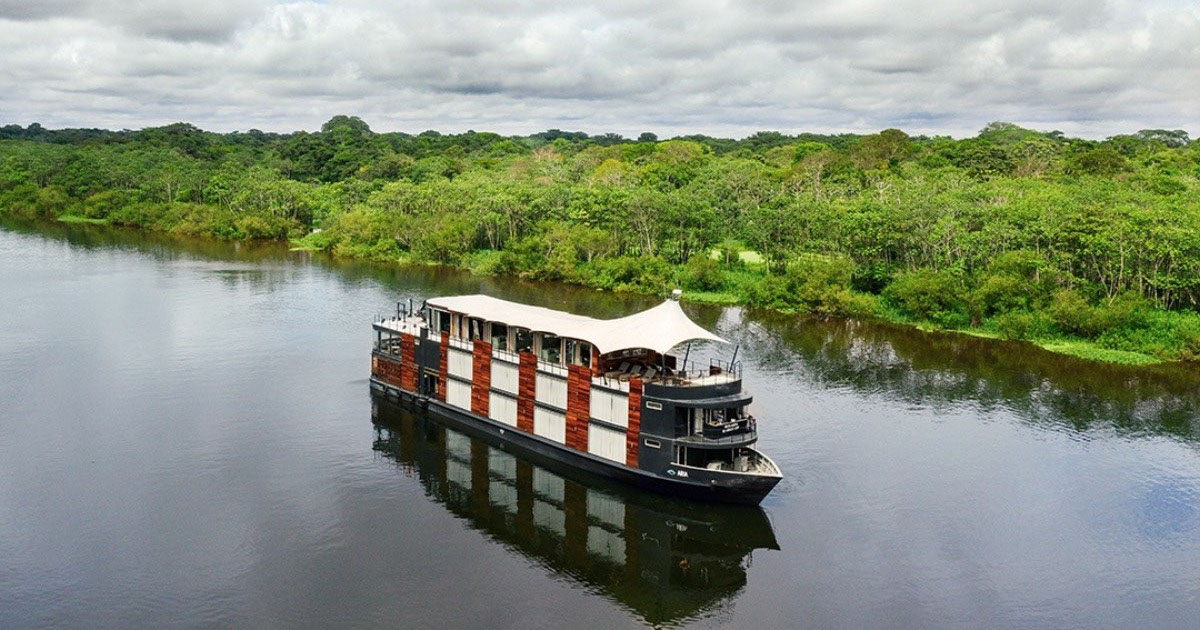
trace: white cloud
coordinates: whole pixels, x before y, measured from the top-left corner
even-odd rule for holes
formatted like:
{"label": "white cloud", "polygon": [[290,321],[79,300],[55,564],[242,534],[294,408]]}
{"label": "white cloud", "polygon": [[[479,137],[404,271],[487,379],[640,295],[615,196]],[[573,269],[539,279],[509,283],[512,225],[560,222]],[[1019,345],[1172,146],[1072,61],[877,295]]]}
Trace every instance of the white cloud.
{"label": "white cloud", "polygon": [[489,130],[522,134],[553,127],[633,134],[649,129],[663,135],[698,132],[739,136],[761,129],[789,131],[871,131],[895,125],[912,132],[968,135],[995,118],[1096,137],[1153,126],[1199,130],[1200,7],[1175,1],[1028,0],[932,3],[877,0],[739,3],[710,0],[686,3],[631,0],[566,5],[535,0],[510,7],[474,2],[371,3],[359,0],[270,4],[232,0],[44,2],[0,1],[0,121],[61,126],[139,127],[183,120],[211,129],[313,129],[338,112],[360,115],[378,130]]}

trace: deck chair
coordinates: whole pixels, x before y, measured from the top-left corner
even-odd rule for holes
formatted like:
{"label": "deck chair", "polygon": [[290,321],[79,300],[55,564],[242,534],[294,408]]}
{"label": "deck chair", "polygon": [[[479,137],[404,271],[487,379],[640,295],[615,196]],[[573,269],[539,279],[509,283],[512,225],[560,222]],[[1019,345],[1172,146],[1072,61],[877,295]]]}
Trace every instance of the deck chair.
{"label": "deck chair", "polygon": [[617,370],[610,371],[605,373],[605,378],[619,378],[621,374],[625,373],[629,367],[629,362],[627,361],[621,364]]}
{"label": "deck chair", "polygon": [[650,367],[642,377],[643,380],[648,382],[653,380],[658,370],[654,367]]}
{"label": "deck chair", "polygon": [[628,373],[622,374],[619,378],[619,380],[624,381],[628,381],[633,378],[638,377],[641,373],[644,366],[634,366]]}

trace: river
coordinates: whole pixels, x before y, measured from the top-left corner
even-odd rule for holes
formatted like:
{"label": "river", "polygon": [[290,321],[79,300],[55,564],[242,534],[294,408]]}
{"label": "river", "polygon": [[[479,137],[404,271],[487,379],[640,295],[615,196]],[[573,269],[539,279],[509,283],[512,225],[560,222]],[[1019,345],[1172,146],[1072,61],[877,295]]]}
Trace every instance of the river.
{"label": "river", "polygon": [[[538,466],[371,398],[367,384],[372,318],[409,298],[478,292],[600,316],[627,314],[653,304],[653,299],[469,275],[438,268],[401,268],[342,262],[277,246],[182,240],[102,227],[4,224],[0,234],[0,627],[357,626],[448,627],[861,627],[987,628],[1200,628],[1200,373],[1186,366],[1122,367],[1090,363],[1011,343],[856,321],[815,321],[727,308],[684,306],[695,320],[738,345],[764,449],[787,475],[760,508],[707,506],[661,498]],[[704,346],[693,353],[729,358],[734,348]]]}

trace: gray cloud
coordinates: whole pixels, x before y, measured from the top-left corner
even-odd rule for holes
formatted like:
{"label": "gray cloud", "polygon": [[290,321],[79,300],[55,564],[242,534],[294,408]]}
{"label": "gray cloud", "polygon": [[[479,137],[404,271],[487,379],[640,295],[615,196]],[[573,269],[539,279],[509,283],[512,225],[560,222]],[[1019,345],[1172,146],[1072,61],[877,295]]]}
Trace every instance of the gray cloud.
{"label": "gray cloud", "polygon": [[182,41],[219,41],[229,36],[239,27],[260,16],[271,3],[267,0],[205,0],[201,2],[181,2],[174,0],[140,0],[134,3],[123,0],[0,0],[0,18],[19,21],[34,21],[65,17],[93,20],[99,23],[123,28],[132,34]]}
{"label": "gray cloud", "polygon": [[665,135],[699,132],[739,136],[761,129],[792,131],[872,131],[896,125],[912,132],[969,135],[990,120],[1001,119],[1095,137],[1150,127],[1199,129],[1200,7],[1180,0],[982,0],[974,3],[867,0],[737,3],[710,0],[682,3],[636,0],[570,4],[533,0],[509,6],[452,0],[374,3],[357,0],[273,3],[229,0],[44,2],[0,1],[0,121],[63,126],[139,127],[184,119],[211,129],[314,129],[335,113],[359,114],[378,130],[492,130],[522,134],[556,126],[633,134],[646,129]]}

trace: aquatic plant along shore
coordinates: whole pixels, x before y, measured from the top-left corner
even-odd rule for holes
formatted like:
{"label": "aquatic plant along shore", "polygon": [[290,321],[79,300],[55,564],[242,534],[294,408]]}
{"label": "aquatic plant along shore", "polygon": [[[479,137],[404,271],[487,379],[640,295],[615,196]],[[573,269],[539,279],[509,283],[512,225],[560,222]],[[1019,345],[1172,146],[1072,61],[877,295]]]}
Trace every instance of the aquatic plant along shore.
{"label": "aquatic plant along shore", "polygon": [[185,235],[290,241],[294,246],[374,261],[450,265],[478,273],[567,282],[601,289],[662,295],[680,285],[685,300],[756,307],[820,317],[864,317],[1035,343],[1051,351],[1114,363],[1195,361],[1200,350],[1200,144],[1181,131],[1145,130],[1096,142],[994,122],[973,138],[921,137],[891,129],[870,135],[758,134],[739,140],[690,136],[661,141],[647,133],[637,140],[555,130],[529,135],[376,133],[358,118],[337,116],[315,133],[209,133],[183,123],[133,132],[10,126],[0,128],[0,216],[118,225]]}

